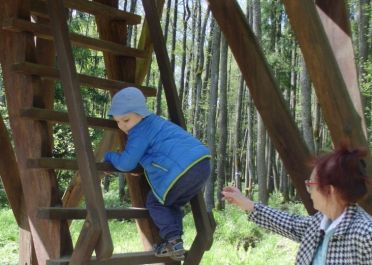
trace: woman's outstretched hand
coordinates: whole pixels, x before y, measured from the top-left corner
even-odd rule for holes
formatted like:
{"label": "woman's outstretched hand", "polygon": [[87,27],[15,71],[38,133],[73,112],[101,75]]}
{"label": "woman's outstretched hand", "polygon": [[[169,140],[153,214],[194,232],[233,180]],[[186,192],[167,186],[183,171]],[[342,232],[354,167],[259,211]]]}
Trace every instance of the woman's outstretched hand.
{"label": "woman's outstretched hand", "polygon": [[239,189],[235,187],[228,186],[223,188],[222,195],[224,196],[223,199],[227,201],[229,203],[236,205],[242,209],[246,211],[252,211],[254,207],[254,203],[249,199],[243,195]]}

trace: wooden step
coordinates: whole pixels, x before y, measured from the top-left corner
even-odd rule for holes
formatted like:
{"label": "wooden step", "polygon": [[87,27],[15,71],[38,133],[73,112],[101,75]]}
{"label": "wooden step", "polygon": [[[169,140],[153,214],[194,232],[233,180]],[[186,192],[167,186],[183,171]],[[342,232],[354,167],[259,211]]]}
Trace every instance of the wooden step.
{"label": "wooden step", "polygon": [[[21,117],[28,118],[34,120],[48,121],[54,123],[69,123],[68,113],[65,112],[61,112],[50,110],[39,108],[31,108],[27,109],[21,109],[20,112]],[[93,127],[108,129],[117,129],[117,124],[115,121],[106,119],[90,117],[87,117],[88,126]]]}
{"label": "wooden step", "polygon": [[[76,220],[80,219],[81,220],[86,218],[87,213],[87,209],[77,208],[50,207],[44,207],[38,209],[37,216],[42,219],[70,220]],[[145,208],[129,207],[127,208],[116,208],[106,209],[106,215],[108,219],[137,219],[150,218],[148,210]]]}
{"label": "wooden step", "polygon": [[[98,260],[94,257],[92,257],[91,261],[84,265],[116,265],[120,264],[131,265],[145,264],[164,263],[170,263],[174,264],[174,261],[168,257],[156,257],[153,251],[147,251],[145,252],[135,252],[120,254],[113,254],[111,258],[103,260]],[[47,261],[47,265],[69,265],[70,257],[62,257],[64,258],[49,260]]]}
{"label": "wooden step", "polygon": [[[143,92],[146,97],[155,96],[156,94],[156,89],[151,87],[141,86],[131,83],[122,81],[100,78],[82,74],[77,74],[81,85],[98,88],[115,92],[116,91],[122,88],[132,86],[139,88]],[[31,75],[36,75],[46,79],[57,80],[60,78],[59,70],[55,68],[39,64],[32,63],[28,62],[24,62],[12,65],[12,70],[19,73]]]}
{"label": "wooden step", "polygon": [[[78,165],[77,160],[67,159],[54,158],[48,157],[41,157],[43,158],[35,159],[28,159],[27,162],[27,167],[30,168],[36,168],[53,169],[74,170],[78,170]],[[96,162],[96,167],[98,171],[111,172],[120,172],[110,164],[105,162]]]}
{"label": "wooden step", "polygon": [[[77,10],[97,16],[101,16],[107,18],[118,21],[125,21],[129,25],[136,25],[141,23],[141,16],[120,10],[116,8],[103,4],[96,2],[84,0],[64,0],[65,7]],[[47,9],[47,5],[44,1],[32,0],[31,3],[31,10],[32,14],[45,18],[49,17]]]}
{"label": "wooden step", "polygon": [[[103,40],[98,39],[85,36],[75,33],[69,33],[69,37],[71,41],[71,43],[77,46],[114,54],[139,58],[146,58],[146,54],[144,50],[140,50],[135,48],[131,48],[124,45],[109,41]],[[41,24],[37,23],[33,23],[29,21],[23,19],[15,18],[4,19],[2,29],[17,32],[25,31],[31,32],[36,36],[43,39],[52,40],[54,39],[51,29],[48,25]]]}

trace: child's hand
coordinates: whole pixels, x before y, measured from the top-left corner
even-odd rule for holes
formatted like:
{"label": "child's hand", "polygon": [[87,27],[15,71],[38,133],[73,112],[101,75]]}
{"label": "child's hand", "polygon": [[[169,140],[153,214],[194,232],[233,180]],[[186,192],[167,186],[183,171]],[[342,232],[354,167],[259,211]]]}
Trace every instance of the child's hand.
{"label": "child's hand", "polygon": [[229,186],[223,188],[222,194],[224,197],[223,199],[232,204],[234,204],[241,208],[242,209],[248,211],[252,211],[254,206],[254,203],[242,194],[238,188]]}

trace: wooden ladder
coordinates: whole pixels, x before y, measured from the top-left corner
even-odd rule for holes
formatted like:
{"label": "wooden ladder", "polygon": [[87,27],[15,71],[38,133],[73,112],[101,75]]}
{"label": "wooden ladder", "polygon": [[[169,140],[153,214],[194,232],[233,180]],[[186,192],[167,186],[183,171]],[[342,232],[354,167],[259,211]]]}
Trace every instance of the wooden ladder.
{"label": "wooden ladder", "polygon": [[[140,208],[114,209],[105,209],[97,171],[116,171],[112,166],[106,163],[99,163],[95,162],[87,127],[98,127],[111,130],[117,128],[116,123],[111,120],[90,117],[86,117],[80,92],[80,85],[85,85],[111,91],[113,93],[122,87],[133,86],[139,87],[146,96],[154,96],[156,92],[153,88],[136,85],[133,72],[122,74],[118,73],[117,69],[128,70],[130,65],[135,69],[136,58],[144,58],[148,56],[145,51],[128,47],[105,32],[112,21],[119,21],[120,26],[137,24],[141,21],[140,17],[101,3],[83,0],[30,0],[31,12],[39,17],[50,19],[51,25],[36,23],[17,17],[8,18],[3,21],[3,29],[15,32],[25,32],[41,39],[53,40],[58,60],[58,69],[53,67],[28,61],[17,62],[13,64],[11,68],[14,73],[32,76],[37,76],[46,80],[61,80],[64,90],[68,112],[64,113],[44,108],[33,107],[20,109],[20,114],[24,119],[52,123],[66,123],[70,124],[77,156],[77,160],[58,159],[49,157],[31,158],[27,159],[27,166],[30,170],[35,169],[58,169],[79,170],[83,185],[83,190],[86,202],[86,209],[55,207],[43,207],[38,210],[38,217],[42,219],[59,220],[85,219],[85,221],[74,250],[68,251],[63,257],[48,260],[48,264],[138,264],[165,263],[180,264],[168,258],[161,258],[155,257],[152,251],[118,254],[112,255],[113,245],[108,225],[107,219],[117,218],[136,219],[149,219],[148,209]],[[161,28],[157,8],[154,0],[144,0],[143,4],[149,26],[149,32],[154,42],[154,49],[157,57],[168,104],[171,120],[181,126],[185,126],[177,95]],[[202,194],[198,194],[191,202],[197,234],[195,239],[190,249],[187,253],[184,264],[199,264],[204,252],[211,248],[215,226],[213,216],[206,211]],[[101,51],[105,53],[105,61],[109,79],[100,78],[76,73],[71,44],[78,46]],[[75,9],[95,15],[101,39],[92,38],[73,33],[69,33],[66,20],[66,8]],[[116,60],[114,56],[120,56],[127,60]],[[95,249],[96,257],[91,257]],[[121,81],[129,78],[131,82]],[[109,69],[114,65],[115,70]]]}

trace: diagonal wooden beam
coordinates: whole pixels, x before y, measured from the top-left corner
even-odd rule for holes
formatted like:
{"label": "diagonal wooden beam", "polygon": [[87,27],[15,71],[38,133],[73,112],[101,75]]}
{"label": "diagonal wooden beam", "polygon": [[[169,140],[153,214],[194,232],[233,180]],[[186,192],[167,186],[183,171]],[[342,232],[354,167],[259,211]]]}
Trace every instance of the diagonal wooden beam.
{"label": "diagonal wooden beam", "polygon": [[[321,9],[323,20],[331,25],[326,25],[326,32],[323,26],[316,9],[314,1],[302,0],[295,1],[287,0],[283,0],[288,15],[293,29],[299,43],[320,104],[333,141],[336,147],[342,139],[349,139],[353,146],[363,146],[368,148],[368,144],[366,136],[363,129],[363,114],[356,109],[359,107],[354,104],[350,96],[344,80],[343,73],[348,85],[353,85],[351,70],[343,67],[341,72],[337,64],[342,62],[341,58],[343,51],[336,51],[336,57],[332,50],[338,48],[336,43],[349,38],[345,36],[337,40],[334,38],[346,33],[347,35],[347,29],[344,25],[344,30],[337,29],[337,32],[331,34],[330,28],[340,27],[342,20],[336,16],[342,16],[341,11],[329,11],[333,8],[340,10],[343,1],[332,1],[332,7],[322,5]],[[370,213],[372,213],[372,184],[368,186],[369,196],[362,202],[362,206]],[[372,181],[372,161],[370,152],[366,160],[367,164],[367,172]],[[350,54],[350,46],[346,45],[347,48],[346,53]],[[350,66],[350,57],[347,62]],[[325,9],[329,14],[325,13]]]}
{"label": "diagonal wooden beam", "polygon": [[316,8],[336,60],[350,97],[357,113],[360,118],[364,134],[367,135],[366,123],[363,111],[363,107],[360,90],[359,91],[357,72],[355,61],[354,52],[352,44],[352,37],[346,4],[344,0],[335,1],[331,0],[316,0]]}
{"label": "diagonal wooden beam", "polygon": [[291,117],[282,95],[274,78],[252,30],[248,24],[242,11],[236,1],[230,1],[208,0],[210,8],[223,33],[236,60],[247,84],[254,102],[261,116],[272,141],[276,148],[306,208],[309,213],[314,213],[311,200],[305,188],[304,181],[310,174],[310,170],[307,166],[310,154],[293,119]]}

